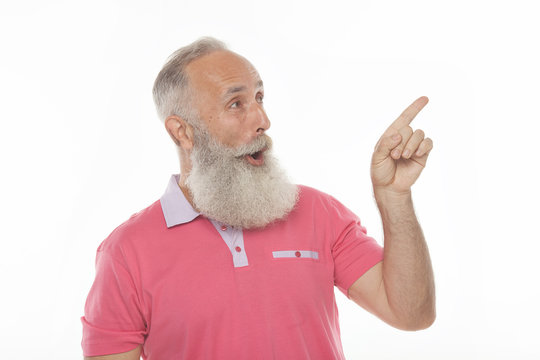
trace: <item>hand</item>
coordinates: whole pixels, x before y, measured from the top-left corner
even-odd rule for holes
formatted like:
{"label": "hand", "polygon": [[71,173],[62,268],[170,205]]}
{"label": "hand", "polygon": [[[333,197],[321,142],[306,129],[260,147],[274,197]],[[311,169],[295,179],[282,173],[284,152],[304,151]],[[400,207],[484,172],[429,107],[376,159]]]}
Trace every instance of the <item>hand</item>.
{"label": "hand", "polygon": [[424,137],[424,132],[418,128],[415,132],[409,125],[415,117],[428,102],[428,98],[424,96],[417,99],[391,124],[381,137],[376,145],[372,158],[371,167],[371,176],[375,194],[385,192],[398,195],[403,194],[410,194],[410,189],[419,176],[426,164],[429,154],[433,147],[433,143],[431,139]]}

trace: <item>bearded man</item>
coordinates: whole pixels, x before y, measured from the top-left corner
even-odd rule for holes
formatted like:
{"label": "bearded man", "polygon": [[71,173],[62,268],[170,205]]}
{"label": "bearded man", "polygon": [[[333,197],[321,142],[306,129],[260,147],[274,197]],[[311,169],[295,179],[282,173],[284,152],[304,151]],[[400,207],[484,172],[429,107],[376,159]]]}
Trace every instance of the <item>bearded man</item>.
{"label": "bearded man", "polygon": [[435,317],[434,281],[428,250],[413,209],[410,189],[426,164],[433,142],[419,130],[413,131],[409,124],[427,102],[427,97],[420,97],[392,123],[377,143],[372,159],[371,171],[375,197],[380,211],[384,230],[384,249],[369,236],[357,217],[333,197],[311,188],[290,183],[272,155],[272,143],[266,132],[270,125],[263,106],[264,88],[258,73],[246,59],[227,49],[223,43],[211,38],[203,38],[175,52],[158,75],[153,91],[158,113],[178,150],[181,174],[172,176],[163,197],[116,228],[98,248],[95,280],[87,299],[83,324],[83,352],[87,359],[193,359],[344,359],[334,292],[334,285],[349,298],[394,327],[407,330],[418,330],[431,326]]}

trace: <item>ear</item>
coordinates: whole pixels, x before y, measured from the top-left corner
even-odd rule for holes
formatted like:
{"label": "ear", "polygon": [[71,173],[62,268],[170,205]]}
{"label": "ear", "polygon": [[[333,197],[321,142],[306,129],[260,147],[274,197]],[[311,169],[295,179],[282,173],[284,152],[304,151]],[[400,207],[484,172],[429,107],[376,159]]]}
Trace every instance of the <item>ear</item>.
{"label": "ear", "polygon": [[191,150],[193,146],[193,127],[180,117],[176,115],[171,115],[165,119],[165,126],[171,138],[175,143],[178,146],[185,150]]}

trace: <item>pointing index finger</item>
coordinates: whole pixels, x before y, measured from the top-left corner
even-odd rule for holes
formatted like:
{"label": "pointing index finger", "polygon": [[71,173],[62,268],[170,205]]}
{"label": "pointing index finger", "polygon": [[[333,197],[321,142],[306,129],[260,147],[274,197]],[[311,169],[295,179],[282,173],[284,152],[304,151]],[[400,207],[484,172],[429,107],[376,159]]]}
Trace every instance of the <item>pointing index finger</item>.
{"label": "pointing index finger", "polygon": [[398,118],[390,125],[389,129],[393,129],[398,130],[405,126],[409,125],[416,116],[424,107],[428,103],[429,99],[424,95],[416,100],[404,110]]}

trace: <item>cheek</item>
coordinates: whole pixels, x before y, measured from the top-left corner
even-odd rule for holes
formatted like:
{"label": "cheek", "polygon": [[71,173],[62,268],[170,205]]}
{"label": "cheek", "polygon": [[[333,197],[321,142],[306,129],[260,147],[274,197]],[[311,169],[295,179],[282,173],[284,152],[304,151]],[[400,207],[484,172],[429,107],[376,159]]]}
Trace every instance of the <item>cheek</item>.
{"label": "cheek", "polygon": [[226,145],[235,147],[239,145],[243,144],[249,141],[249,135],[247,131],[241,126],[243,122],[239,119],[233,116],[222,116],[224,117],[219,117],[214,120],[213,127],[211,127],[211,131],[222,143]]}
{"label": "cheek", "polygon": [[233,127],[227,124],[225,124],[219,121],[213,121],[215,122],[208,121],[208,128],[211,136],[217,140],[224,145],[229,146],[235,146],[238,141],[239,134],[235,131]]}

